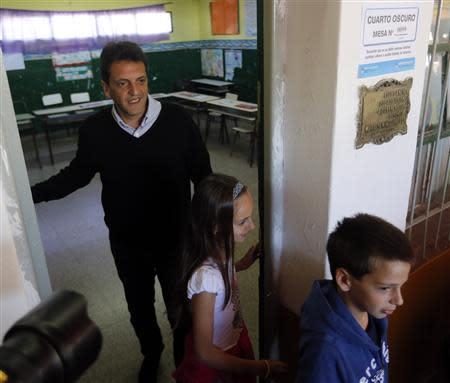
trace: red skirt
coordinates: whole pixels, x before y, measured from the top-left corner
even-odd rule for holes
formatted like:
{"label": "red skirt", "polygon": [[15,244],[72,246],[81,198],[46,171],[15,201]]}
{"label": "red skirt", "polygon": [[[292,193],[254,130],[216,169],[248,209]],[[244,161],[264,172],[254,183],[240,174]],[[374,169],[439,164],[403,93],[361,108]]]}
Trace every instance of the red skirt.
{"label": "red skirt", "polygon": [[[256,383],[256,376],[250,375],[244,375],[221,371],[207,366],[197,360],[193,347],[193,338],[191,332],[187,337],[185,343],[185,353],[183,361],[177,369],[172,375],[179,383],[214,383],[218,382],[249,383]],[[234,356],[245,359],[250,359],[254,360],[254,353],[247,329],[244,326],[239,339],[236,345],[224,352]]]}

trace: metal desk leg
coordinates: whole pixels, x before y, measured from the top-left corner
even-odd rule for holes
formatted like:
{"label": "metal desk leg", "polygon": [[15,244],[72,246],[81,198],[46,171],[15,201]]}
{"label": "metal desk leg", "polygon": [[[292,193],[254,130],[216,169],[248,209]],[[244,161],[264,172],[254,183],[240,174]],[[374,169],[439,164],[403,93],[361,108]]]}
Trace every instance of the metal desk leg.
{"label": "metal desk leg", "polygon": [[40,158],[38,146],[35,132],[33,130],[32,137],[33,141],[35,150],[36,158],[40,169],[42,169],[42,163]]}
{"label": "metal desk leg", "polygon": [[198,105],[196,109],[197,117],[197,127],[200,128],[200,108]]}
{"label": "metal desk leg", "polygon": [[205,133],[204,142],[206,143],[208,139],[210,126],[211,122],[211,117],[209,113],[208,112],[207,116],[205,128]]}
{"label": "metal desk leg", "polygon": [[54,165],[54,160],[52,148],[50,136],[50,132],[48,127],[47,124],[45,128],[47,143],[50,157],[51,165]]}
{"label": "metal desk leg", "polygon": [[229,136],[227,128],[226,120],[226,116],[222,114],[221,117],[220,139],[220,141],[223,145],[225,142],[229,145],[230,143]]}

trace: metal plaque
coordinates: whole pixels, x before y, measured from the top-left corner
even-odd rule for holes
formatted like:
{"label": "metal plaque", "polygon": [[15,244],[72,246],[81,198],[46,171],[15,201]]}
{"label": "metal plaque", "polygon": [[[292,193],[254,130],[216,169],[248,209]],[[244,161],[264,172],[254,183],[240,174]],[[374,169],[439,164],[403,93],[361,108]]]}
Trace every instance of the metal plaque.
{"label": "metal plaque", "polygon": [[357,135],[355,144],[357,149],[361,148],[367,143],[381,144],[390,141],[394,136],[407,133],[407,117],[410,110],[410,91],[413,82],[413,78],[407,78],[402,81],[392,79],[380,81],[372,87],[360,86],[360,100]]}

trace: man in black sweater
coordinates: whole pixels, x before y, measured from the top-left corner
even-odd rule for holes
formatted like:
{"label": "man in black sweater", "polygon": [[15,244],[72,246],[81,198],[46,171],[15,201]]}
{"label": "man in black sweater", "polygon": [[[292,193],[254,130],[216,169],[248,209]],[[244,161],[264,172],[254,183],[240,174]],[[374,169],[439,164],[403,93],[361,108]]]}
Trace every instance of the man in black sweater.
{"label": "man in black sweater", "polygon": [[[110,109],[104,109],[87,120],[80,129],[77,153],[68,166],[49,179],[32,187],[34,203],[62,198],[89,183],[98,171],[102,182],[102,201],[112,252],[119,276],[123,284],[131,321],[140,343],[144,358],[139,375],[139,382],[155,382],[163,345],[161,333],[156,318],[154,304],[154,284],[156,275],[160,283],[170,323],[174,326],[174,309],[171,295],[175,287],[177,265],[179,261],[181,238],[187,217],[191,197],[190,182],[197,184],[211,172],[210,159],[197,128],[190,117],[182,108],[169,104],[162,104],[148,96],[147,59],[140,47],[130,42],[115,42],[105,45],[100,58],[100,65],[104,94],[114,100],[114,106]],[[181,360],[183,349],[183,334],[174,332],[174,356],[176,365]]]}

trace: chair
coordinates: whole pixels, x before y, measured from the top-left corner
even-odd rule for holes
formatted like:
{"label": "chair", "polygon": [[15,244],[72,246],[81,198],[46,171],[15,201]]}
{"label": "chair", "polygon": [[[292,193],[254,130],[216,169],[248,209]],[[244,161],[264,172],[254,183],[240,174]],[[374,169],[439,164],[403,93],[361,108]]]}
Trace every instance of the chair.
{"label": "chair", "polygon": [[[58,126],[62,124],[61,119],[68,116],[68,113],[60,113],[58,114],[54,114],[47,116],[44,120],[46,137],[49,153],[51,164],[54,165],[54,160],[50,134],[50,126]],[[63,99],[61,93],[53,93],[55,94],[42,95],[42,102],[43,106],[51,106],[58,105],[63,103]],[[70,135],[70,132],[66,127],[68,135]]]}
{"label": "chair", "polygon": [[[82,110],[76,111],[75,110],[74,115],[76,115],[67,122],[73,126],[78,127],[87,117],[95,112],[95,110],[93,109],[84,109]],[[71,93],[70,96],[70,100],[72,104],[85,103],[90,101],[90,96],[88,92],[79,92],[77,93]]]}
{"label": "chair", "polygon": [[61,104],[63,103],[62,95],[59,93],[54,93],[56,94],[52,94],[44,95],[42,97],[42,102],[43,106],[51,106]]}
{"label": "chair", "polygon": [[13,105],[15,113],[17,125],[19,132],[19,136],[22,137],[29,135],[31,135],[33,140],[34,148],[36,156],[36,160],[38,163],[40,169],[42,166],[36,137],[37,131],[36,127],[34,123],[34,116],[26,112],[29,110],[25,102],[21,100],[13,100]]}
{"label": "chair", "polygon": [[[88,92],[80,92],[78,93],[71,93],[70,96],[70,100],[72,104],[76,104],[90,102],[90,96]],[[80,114],[80,115],[93,113],[95,111],[92,109],[84,109],[79,111],[75,111],[75,114]]]}
{"label": "chair", "polygon": [[70,100],[72,104],[87,102],[91,101],[90,100],[90,96],[88,92],[81,92],[77,93],[71,93],[70,96]]}
{"label": "chair", "polygon": [[[215,120],[219,120],[220,118],[221,128],[220,126],[219,140],[222,144],[226,140],[229,144],[229,137],[227,128],[226,124],[226,120],[228,117],[224,114],[216,110],[208,109],[208,113],[205,130],[205,143],[208,139],[210,124]],[[225,98],[231,100],[238,100],[238,95],[233,93],[226,93]],[[235,125],[237,125],[237,119],[234,117]]]}
{"label": "chair", "polygon": [[195,87],[194,87],[189,79],[179,79],[174,82],[173,88],[175,92],[178,91],[195,91]]}
{"label": "chair", "polygon": [[235,132],[235,135],[231,146],[230,153],[231,157],[233,152],[233,147],[235,144],[238,137],[242,134],[249,135],[250,139],[249,146],[249,150],[248,161],[251,168],[253,164],[254,154],[256,146],[257,134],[257,119],[254,117],[246,117],[243,116],[239,118],[245,120],[251,123],[251,127],[242,127],[236,126],[231,129]]}
{"label": "chair", "polygon": [[34,116],[30,116],[32,117],[28,119],[19,119],[17,120],[17,124],[19,132],[19,134],[21,137],[25,136],[30,135],[32,136],[37,162],[40,169],[42,169],[42,163],[40,157],[37,141],[36,136],[37,131],[34,124],[33,120]]}

